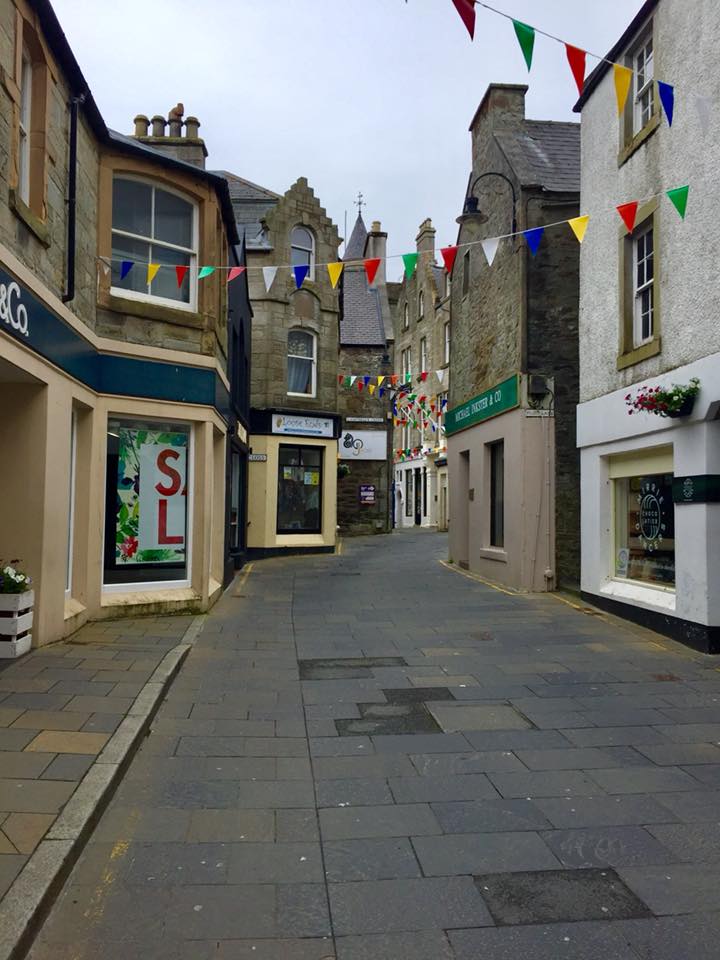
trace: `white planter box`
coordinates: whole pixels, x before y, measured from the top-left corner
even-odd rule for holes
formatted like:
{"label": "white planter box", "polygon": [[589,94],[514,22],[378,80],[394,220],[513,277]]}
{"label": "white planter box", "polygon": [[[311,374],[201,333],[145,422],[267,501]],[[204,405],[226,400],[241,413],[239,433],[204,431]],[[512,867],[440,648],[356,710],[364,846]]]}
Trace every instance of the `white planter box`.
{"label": "white planter box", "polygon": [[0,659],[14,658],[22,655],[30,650],[32,643],[32,637],[28,632],[33,624],[33,615],[34,591],[28,591],[21,594],[0,594]]}

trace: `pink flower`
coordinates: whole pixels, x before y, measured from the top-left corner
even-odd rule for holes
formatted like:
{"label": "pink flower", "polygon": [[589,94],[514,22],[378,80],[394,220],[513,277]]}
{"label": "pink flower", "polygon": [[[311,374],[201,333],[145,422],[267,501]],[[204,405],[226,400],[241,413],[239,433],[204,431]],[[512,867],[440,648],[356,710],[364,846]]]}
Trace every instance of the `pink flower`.
{"label": "pink flower", "polygon": [[127,558],[131,558],[136,552],[139,546],[137,538],[128,536],[120,546],[122,555]]}

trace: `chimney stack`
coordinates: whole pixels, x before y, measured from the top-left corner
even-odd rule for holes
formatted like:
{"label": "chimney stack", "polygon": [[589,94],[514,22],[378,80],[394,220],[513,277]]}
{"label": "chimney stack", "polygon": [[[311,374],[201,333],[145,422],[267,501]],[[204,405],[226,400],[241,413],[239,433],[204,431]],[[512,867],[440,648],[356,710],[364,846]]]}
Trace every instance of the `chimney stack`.
{"label": "chimney stack", "polygon": [[430,218],[426,218],[420,225],[418,234],[416,238],[416,248],[421,257],[423,262],[435,262],[435,257],[434,253],[436,232],[433,226]]}
{"label": "chimney stack", "polygon": [[371,228],[368,234],[366,244],[366,255],[368,259],[373,258],[380,258],[380,263],[376,277],[375,285],[385,284],[386,280],[387,232],[382,231],[380,221],[372,221]]}
{"label": "chimney stack", "polygon": [[[180,102],[169,111],[168,119],[160,115],[153,116],[151,122],[146,115],[139,114],[134,118],[135,130],[133,135],[135,139],[167,155],[204,169],[207,152],[204,142],[199,136],[200,121],[195,117],[188,117],[183,121],[184,105]],[[152,133],[148,133],[149,125],[152,124]],[[167,126],[169,134],[164,134]],[[183,137],[183,126],[186,130]]]}

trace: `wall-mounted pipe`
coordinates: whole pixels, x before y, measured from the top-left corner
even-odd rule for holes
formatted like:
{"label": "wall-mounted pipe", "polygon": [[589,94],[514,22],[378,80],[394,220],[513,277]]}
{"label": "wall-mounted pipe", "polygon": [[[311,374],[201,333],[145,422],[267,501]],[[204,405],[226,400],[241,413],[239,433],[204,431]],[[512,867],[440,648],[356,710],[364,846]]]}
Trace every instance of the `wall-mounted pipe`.
{"label": "wall-mounted pipe", "polygon": [[77,131],[79,107],[85,100],[85,95],[73,96],[70,102],[69,160],[68,181],[67,222],[67,246],[65,291],[61,300],[66,303],[73,300],[75,295],[76,225],[77,162]]}

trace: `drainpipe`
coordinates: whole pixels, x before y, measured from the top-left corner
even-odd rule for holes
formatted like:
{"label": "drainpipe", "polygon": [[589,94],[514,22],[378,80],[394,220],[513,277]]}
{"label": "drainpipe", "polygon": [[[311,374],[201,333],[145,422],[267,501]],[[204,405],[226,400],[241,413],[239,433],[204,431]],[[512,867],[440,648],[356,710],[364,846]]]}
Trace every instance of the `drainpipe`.
{"label": "drainpipe", "polygon": [[67,234],[67,259],[65,292],[62,297],[62,301],[66,303],[73,300],[75,295],[75,265],[76,243],[76,198],[77,176],[77,130],[79,106],[85,101],[85,94],[72,97],[70,105],[69,158],[68,183],[68,198],[67,215],[68,219]]}

